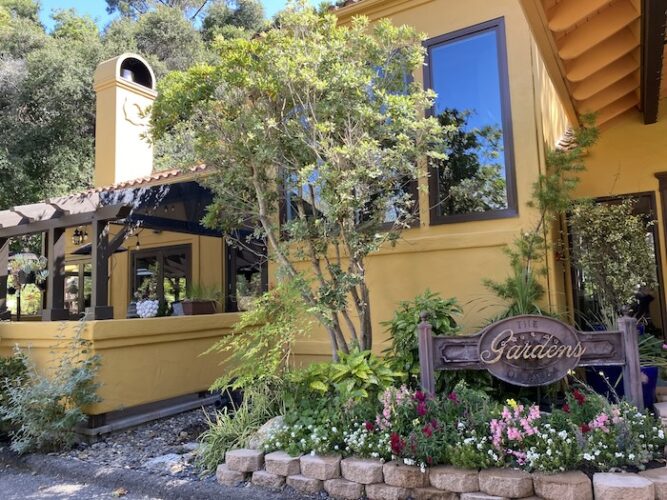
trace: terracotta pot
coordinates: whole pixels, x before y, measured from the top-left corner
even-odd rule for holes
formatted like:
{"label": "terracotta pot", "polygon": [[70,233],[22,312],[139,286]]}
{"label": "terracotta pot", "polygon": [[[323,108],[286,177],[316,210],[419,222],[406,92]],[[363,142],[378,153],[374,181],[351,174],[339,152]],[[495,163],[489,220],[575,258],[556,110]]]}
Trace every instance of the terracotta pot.
{"label": "terracotta pot", "polygon": [[213,314],[217,312],[217,302],[213,300],[185,300],[181,302],[183,306],[183,311],[185,315],[190,315]]}

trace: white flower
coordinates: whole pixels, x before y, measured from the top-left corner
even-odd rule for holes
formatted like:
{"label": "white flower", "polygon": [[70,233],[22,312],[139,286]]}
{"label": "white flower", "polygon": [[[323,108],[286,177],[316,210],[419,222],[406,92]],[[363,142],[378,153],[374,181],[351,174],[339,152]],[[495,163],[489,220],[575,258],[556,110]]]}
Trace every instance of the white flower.
{"label": "white flower", "polygon": [[631,452],[628,456],[628,459],[632,461],[635,459],[635,455],[632,453]]}
{"label": "white flower", "polygon": [[658,436],[660,439],[664,439],[664,432],[661,428],[658,432]]}
{"label": "white flower", "polygon": [[410,466],[415,465],[415,461],[413,459],[405,458],[403,460],[404,464]]}

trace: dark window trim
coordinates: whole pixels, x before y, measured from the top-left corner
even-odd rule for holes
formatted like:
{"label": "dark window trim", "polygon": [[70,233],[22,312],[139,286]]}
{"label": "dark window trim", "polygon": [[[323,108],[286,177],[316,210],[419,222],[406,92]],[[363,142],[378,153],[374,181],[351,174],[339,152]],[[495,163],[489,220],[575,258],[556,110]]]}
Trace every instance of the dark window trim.
{"label": "dark window trim", "polygon": [[[430,225],[434,225],[472,221],[487,220],[515,217],[519,215],[517,197],[514,148],[509,81],[506,39],[504,18],[501,17],[469,27],[431,38],[422,43],[427,51],[427,62],[423,71],[424,86],[427,90],[432,88],[431,61],[431,51],[433,47],[475,34],[490,30],[494,30],[496,34],[498,67],[499,72],[505,167],[505,176],[508,208],[481,212],[474,212],[465,214],[439,215],[437,208],[439,198],[436,168],[429,166],[429,203]],[[427,116],[434,116],[434,109],[430,109]]]}
{"label": "dark window trim", "polygon": [[[146,255],[156,255],[163,258],[165,254],[180,253],[185,253],[187,265],[186,266],[186,283],[188,287],[192,285],[192,243],[174,245],[150,247],[137,250],[131,250],[130,253],[128,291],[128,303],[134,301],[134,295],[136,272],[136,259]],[[164,301],[164,284],[163,280],[158,280],[157,287],[157,292],[161,307]],[[161,271],[163,274],[163,268],[161,267]]]}
{"label": "dark window trim", "polygon": [[[656,325],[663,331],[663,337],[667,337],[667,305],[665,301],[662,260],[661,261],[662,250],[660,240],[660,225],[658,222],[658,215],[656,193],[653,191],[643,191],[641,192],[629,193],[625,194],[599,197],[592,199],[596,203],[605,203],[621,201],[631,199],[638,200],[642,198],[648,199],[650,208],[652,212],[652,217],[656,222],[651,229],[654,238],[655,248],[655,257],[657,265],[657,277],[659,293],[659,301],[662,320],[660,325]],[[572,313],[576,323],[580,322],[577,316],[578,292],[576,284],[576,268],[571,260],[569,264],[570,270],[570,294],[572,299],[573,309]],[[655,174],[660,181],[660,187],[663,215],[665,212],[665,207],[667,200],[663,194],[663,190],[667,190],[667,173],[664,173],[664,179],[659,176],[662,174]],[[571,227],[569,221],[567,221],[567,243],[571,255],[572,253],[572,247],[573,243]],[[667,220],[663,220],[662,225],[667,231]]]}

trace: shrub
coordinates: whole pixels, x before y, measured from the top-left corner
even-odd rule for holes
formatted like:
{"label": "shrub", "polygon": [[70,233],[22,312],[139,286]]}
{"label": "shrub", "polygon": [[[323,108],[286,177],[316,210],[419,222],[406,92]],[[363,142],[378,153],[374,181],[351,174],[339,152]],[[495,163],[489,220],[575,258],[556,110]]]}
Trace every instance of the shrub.
{"label": "shrub", "polygon": [[275,384],[258,383],[245,388],[243,401],[237,406],[233,406],[231,410],[227,408],[217,412],[214,420],[209,419],[209,427],[202,435],[200,439],[200,446],[197,458],[197,464],[204,470],[210,472],[214,471],[218,465],[224,461],[225,454],[228,450],[246,446],[251,436],[265,423],[272,418],[283,413],[281,391]]}
{"label": "shrub", "polygon": [[228,388],[237,389],[256,384],[259,380],[282,379],[288,369],[293,346],[296,336],[305,335],[311,323],[304,319],[305,305],[294,285],[282,281],[276,288],[257,298],[253,309],[242,313],[239,322],[235,325],[232,333],[224,336],[204,354],[215,352],[230,355],[224,363],[225,375],[214,382],[212,389],[224,390]]}
{"label": "shrub", "polygon": [[463,312],[454,298],[445,299],[427,289],[423,294],[416,296],[413,300],[401,302],[392,320],[383,323],[390,335],[392,345],[384,352],[393,359],[397,368],[409,375],[412,381],[416,381],[419,373],[419,363],[417,329],[420,322],[422,313],[427,313],[429,322],[433,329],[433,333],[437,335],[451,335],[459,332],[459,327],[455,318]]}
{"label": "shrub", "polygon": [[11,448],[19,453],[35,450],[52,450],[66,448],[72,445],[76,439],[75,428],[86,419],[82,408],[101,401],[96,392],[98,386],[94,380],[100,364],[100,357],[89,352],[89,341],[83,338],[85,323],[81,321],[72,339],[61,339],[62,349],[57,354],[57,359],[53,371],[47,376],[38,372],[34,364],[28,361],[24,376],[13,380],[9,379],[5,386],[6,398],[0,408],[0,417],[10,425]]}
{"label": "shrub", "polygon": [[[7,406],[9,396],[6,387],[8,386],[19,385],[23,383],[27,370],[27,362],[24,354],[20,352],[15,352],[13,356],[0,358],[0,408]],[[4,422],[0,418],[0,433],[5,432],[9,432],[10,428],[8,422]]]}

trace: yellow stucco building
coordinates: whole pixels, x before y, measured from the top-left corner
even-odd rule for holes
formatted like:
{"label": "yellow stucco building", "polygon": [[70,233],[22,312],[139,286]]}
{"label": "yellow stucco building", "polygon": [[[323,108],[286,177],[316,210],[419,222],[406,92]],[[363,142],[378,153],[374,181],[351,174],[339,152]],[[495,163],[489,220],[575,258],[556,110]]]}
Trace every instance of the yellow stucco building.
{"label": "yellow stucco building", "polygon": [[[641,200],[638,206],[657,221],[653,235],[661,280],[650,312],[657,326],[663,328],[665,293],[661,271],[666,264],[663,205],[667,195],[667,121],[657,113],[665,90],[661,77],[665,12],[639,0],[347,0],[334,10],[343,25],[358,15],[410,25],[426,35],[427,64],[412,77],[437,92],[436,113],[458,108],[472,111],[467,118],[470,129],[491,126],[498,134],[492,171],[503,188],[490,194],[471,193],[474,210],[449,201],[459,185],[442,181],[438,170],[420,179],[418,225],[405,231],[397,246],[383,249],[368,259],[368,281],[372,295],[375,347],[379,352],[386,337],[381,323],[391,318],[398,302],[411,298],[427,289],[458,298],[464,310],[462,324],[468,332],[479,328],[503,306],[483,285],[483,279],[504,279],[510,268],[503,250],[522,231],[534,226],[537,214],[527,206],[535,180],[546,170],[545,153],[567,140],[567,129],[578,125],[580,115],[595,111],[601,131],[600,140],[588,154],[577,196],[607,198],[630,195]],[[239,282],[250,288],[271,285],[273,271],[225,245],[222,236],[196,223],[211,194],[195,182],[207,168],[153,173],[151,146],[145,141],[146,119],[143,112],[156,96],[155,79],[148,64],[138,55],[126,54],[100,64],[94,78],[97,95],[96,188],[82,194],[0,212],[0,270],[7,258],[7,237],[39,231],[48,231],[47,255],[62,262],[47,286],[65,292],[48,295],[43,320],[73,319],[88,309],[87,334],[103,357],[101,403],[89,411],[91,415],[128,415],[127,409],[170,399],[175,406],[194,404],[191,394],[204,391],[221,370],[214,356],[198,357],[237,320]],[[209,316],[127,319],[133,295],[156,272],[158,292],[165,303],[178,302],[186,287],[194,283],[219,287],[226,296],[221,312]],[[572,318],[583,301],[576,280],[565,257],[553,249],[546,256],[546,308]],[[61,328],[72,329],[72,322],[12,322],[0,324],[0,354],[7,354],[14,344],[33,345],[36,358],[46,358],[50,338]],[[296,355],[303,361],[329,358],[331,345],[324,332],[317,331],[297,344]],[[128,199],[144,199],[129,213],[121,207]],[[112,224],[118,219],[144,221],[134,226]],[[0,286],[0,310],[7,302]],[[561,238],[556,229],[550,238]]]}

